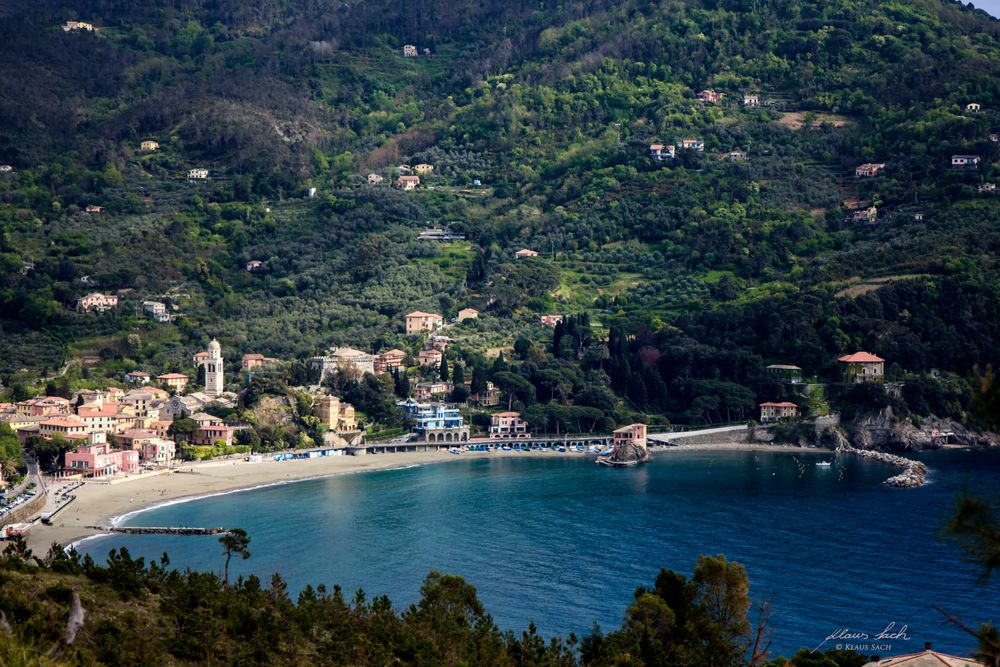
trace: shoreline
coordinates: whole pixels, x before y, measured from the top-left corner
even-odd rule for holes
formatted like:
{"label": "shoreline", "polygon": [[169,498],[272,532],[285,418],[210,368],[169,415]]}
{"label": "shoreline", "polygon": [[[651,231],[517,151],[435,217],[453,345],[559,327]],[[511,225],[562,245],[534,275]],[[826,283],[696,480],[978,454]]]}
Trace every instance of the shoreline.
{"label": "shoreline", "polygon": [[[139,514],[165,506],[299,482],[369,472],[390,471],[465,459],[498,458],[587,458],[593,455],[577,453],[500,451],[451,453],[450,452],[408,452],[361,456],[341,456],[285,461],[266,460],[255,463],[238,460],[196,462],[179,466],[169,473],[111,484],[87,483],[75,491],[76,500],[57,514],[51,526],[35,522],[27,539],[28,545],[37,556],[44,556],[54,542],[65,549],[96,538],[115,534],[98,530],[90,526],[114,526]],[[700,443],[654,448],[649,449],[654,458],[670,451],[763,451],[831,453],[823,448],[753,443]],[[53,497],[60,485],[52,484]]]}

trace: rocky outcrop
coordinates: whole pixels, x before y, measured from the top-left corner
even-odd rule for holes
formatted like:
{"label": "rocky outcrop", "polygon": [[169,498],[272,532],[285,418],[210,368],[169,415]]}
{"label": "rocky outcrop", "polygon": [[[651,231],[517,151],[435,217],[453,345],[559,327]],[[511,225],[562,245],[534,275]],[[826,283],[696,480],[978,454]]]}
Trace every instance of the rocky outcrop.
{"label": "rocky outcrop", "polygon": [[933,416],[921,419],[918,426],[908,419],[900,419],[894,413],[891,407],[876,412],[857,417],[851,421],[842,423],[843,434],[852,446],[862,449],[872,449],[896,451],[919,451],[940,448],[947,444],[975,447],[988,447],[1000,445],[1000,438],[995,434],[973,432],[960,423],[950,419],[940,419]]}

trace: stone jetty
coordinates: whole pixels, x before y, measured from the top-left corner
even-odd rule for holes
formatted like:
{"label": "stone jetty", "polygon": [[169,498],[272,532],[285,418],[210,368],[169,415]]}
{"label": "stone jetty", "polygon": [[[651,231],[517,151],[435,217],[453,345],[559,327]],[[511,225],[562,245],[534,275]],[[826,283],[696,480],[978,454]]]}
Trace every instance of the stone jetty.
{"label": "stone jetty", "polygon": [[892,486],[903,488],[915,487],[925,484],[929,470],[925,464],[903,457],[879,451],[859,449],[851,447],[842,446],[836,451],[854,454],[866,458],[870,458],[902,469],[901,473],[886,479],[883,483]]}
{"label": "stone jetty", "polygon": [[219,527],[214,528],[194,527],[144,527],[96,526],[88,526],[88,528],[108,533],[137,534],[141,535],[148,534],[200,535],[211,535],[225,533],[227,529]]}

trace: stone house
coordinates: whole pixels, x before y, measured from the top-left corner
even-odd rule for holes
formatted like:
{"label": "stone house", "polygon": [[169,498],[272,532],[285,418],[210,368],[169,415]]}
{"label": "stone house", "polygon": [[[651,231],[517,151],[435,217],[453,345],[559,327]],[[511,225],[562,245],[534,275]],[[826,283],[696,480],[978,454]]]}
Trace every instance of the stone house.
{"label": "stone house", "polygon": [[440,350],[433,349],[423,350],[418,354],[418,362],[421,367],[435,367],[440,366],[443,354]]}
{"label": "stone house", "polygon": [[884,359],[865,351],[860,351],[855,353],[838,358],[838,362],[842,364],[844,381],[849,383],[872,382],[884,382]]}
{"label": "stone house", "polygon": [[886,167],[886,163],[866,163],[859,166],[855,169],[855,176],[859,178],[864,177],[875,177],[880,171]]}
{"label": "stone house", "polygon": [[434,166],[426,163],[420,163],[413,167],[414,172],[419,175],[428,175],[434,172]]}
{"label": "stone house", "polygon": [[145,140],[140,143],[140,150],[146,152],[150,152],[157,151],[160,146],[156,141],[149,140]]}
{"label": "stone house", "polygon": [[384,177],[376,173],[369,173],[367,177],[367,183],[370,185],[376,185],[380,184],[384,181]]}
{"label": "stone house", "polygon": [[795,403],[787,402],[766,402],[760,404],[760,422],[763,423],[776,421],[786,419],[795,418],[798,414],[798,407]]}
{"label": "stone house", "polygon": [[479,311],[473,308],[466,308],[459,311],[457,315],[457,321],[460,322],[471,319],[477,319],[479,315]]}
{"label": "stone house", "polygon": [[397,178],[396,183],[396,187],[406,191],[410,191],[416,189],[420,183],[420,177],[413,175],[404,175]]}

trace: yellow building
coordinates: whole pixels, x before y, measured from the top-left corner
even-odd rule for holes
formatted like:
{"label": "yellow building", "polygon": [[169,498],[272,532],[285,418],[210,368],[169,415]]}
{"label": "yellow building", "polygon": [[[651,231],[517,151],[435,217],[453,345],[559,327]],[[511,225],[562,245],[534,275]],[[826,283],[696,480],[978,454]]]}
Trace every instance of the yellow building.
{"label": "yellow building", "polygon": [[140,146],[140,150],[150,152],[158,150],[159,146],[158,142],[150,140],[146,140],[141,142]]}
{"label": "yellow building", "polygon": [[316,404],[316,415],[327,430],[341,432],[357,430],[357,422],[354,408],[351,404],[341,403],[339,398],[334,396],[323,396]]}

